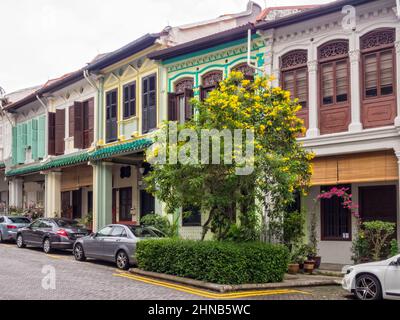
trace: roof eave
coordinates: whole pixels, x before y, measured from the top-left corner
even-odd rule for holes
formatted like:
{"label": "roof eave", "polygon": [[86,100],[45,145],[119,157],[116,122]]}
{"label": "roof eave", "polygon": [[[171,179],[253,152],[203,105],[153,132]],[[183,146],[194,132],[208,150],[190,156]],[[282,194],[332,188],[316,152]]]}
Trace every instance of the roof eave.
{"label": "roof eave", "polygon": [[107,67],[127,58],[135,54],[148,48],[156,43],[159,38],[161,34],[157,33],[158,34],[148,34],[138,39],[138,41],[131,44],[127,46],[122,49],[115,52],[109,54],[92,64],[87,67],[87,70],[92,71],[99,71]]}
{"label": "roof eave", "polygon": [[255,26],[257,30],[266,30],[274,28],[286,26],[290,24],[297,23],[316,18],[333,13],[338,12],[343,6],[348,5],[359,5],[377,0],[341,0],[330,3],[292,15],[273,21],[268,21],[258,22]]}
{"label": "roof eave", "polygon": [[237,40],[242,38],[246,36],[249,29],[251,29],[253,34],[255,32],[254,25],[251,23],[249,23],[244,25],[237,28],[228,30],[223,32],[198,39],[173,47],[157,51],[149,54],[148,57],[153,60],[165,60],[176,57],[196,51],[207,49],[225,43]]}

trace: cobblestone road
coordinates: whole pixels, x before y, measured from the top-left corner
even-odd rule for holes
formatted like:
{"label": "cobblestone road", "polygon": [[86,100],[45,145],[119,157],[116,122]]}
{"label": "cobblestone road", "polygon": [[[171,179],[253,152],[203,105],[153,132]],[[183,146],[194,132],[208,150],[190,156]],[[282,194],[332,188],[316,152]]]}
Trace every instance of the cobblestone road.
{"label": "cobblestone road", "polygon": [[[67,252],[57,252],[51,255],[45,255],[40,249],[19,249],[13,244],[0,244],[0,299],[11,300],[17,299],[28,300],[36,299],[43,300],[144,300],[152,299],[161,300],[190,300],[205,299],[209,297],[189,293],[191,289],[185,290],[179,290],[119,276],[114,265],[91,261],[84,263],[76,262],[71,254]],[[299,292],[279,293],[272,292],[262,296],[250,297],[250,299],[281,300],[346,299],[350,298],[338,287],[323,287],[319,288],[298,288]],[[42,285],[45,274],[41,272],[55,270],[55,289],[44,289]],[[50,282],[44,281],[45,286]]]}

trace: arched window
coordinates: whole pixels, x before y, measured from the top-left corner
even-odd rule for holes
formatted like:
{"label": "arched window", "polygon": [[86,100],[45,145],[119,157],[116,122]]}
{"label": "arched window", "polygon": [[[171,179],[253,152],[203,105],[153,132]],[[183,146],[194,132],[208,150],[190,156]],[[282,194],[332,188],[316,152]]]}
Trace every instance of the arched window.
{"label": "arched window", "polygon": [[175,92],[169,93],[168,98],[168,121],[174,121],[183,122],[192,118],[193,113],[193,109],[189,99],[193,98],[193,94],[194,82],[193,78],[183,78],[175,83]]}
{"label": "arched window", "polygon": [[308,57],[306,50],[294,50],[282,56],[280,61],[281,67],[281,84],[283,89],[291,92],[292,98],[297,98],[302,106],[302,110],[297,113],[298,117],[304,119],[305,127],[308,128],[309,119],[308,102],[308,71],[307,67]]}
{"label": "arched window", "polygon": [[241,72],[244,76],[245,79],[250,80],[254,80],[255,71],[253,67],[252,69],[247,63],[242,63],[238,65],[237,65],[232,68],[232,71]]}
{"label": "arched window", "polygon": [[363,95],[363,104],[362,113],[364,127],[368,128],[393,124],[396,116],[396,103],[395,86],[396,80],[395,67],[395,51],[394,47],[395,37],[395,29],[377,29],[361,37],[360,42],[362,57],[362,69],[363,77],[362,81]]}
{"label": "arched window", "polygon": [[214,70],[209,72],[202,76],[201,98],[201,100],[203,100],[208,97],[208,94],[212,91],[217,88],[219,83],[223,80],[223,72],[218,70]]}
{"label": "arched window", "polygon": [[324,134],[347,131],[351,120],[350,101],[350,91],[349,51],[349,44],[347,40],[335,40],[322,45],[318,50],[320,98],[320,132]]}

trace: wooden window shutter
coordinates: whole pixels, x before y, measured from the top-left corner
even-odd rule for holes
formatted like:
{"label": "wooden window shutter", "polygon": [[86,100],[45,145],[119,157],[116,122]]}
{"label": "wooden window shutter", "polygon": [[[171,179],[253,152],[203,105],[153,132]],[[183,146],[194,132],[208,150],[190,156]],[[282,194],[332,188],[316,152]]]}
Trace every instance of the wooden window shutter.
{"label": "wooden window shutter", "polygon": [[12,164],[15,165],[17,164],[18,144],[18,140],[17,127],[12,127]]}
{"label": "wooden window shutter", "polygon": [[74,105],[74,148],[79,149],[83,149],[84,145],[83,140],[83,104],[80,102],[75,102]]}
{"label": "wooden window shutter", "polygon": [[27,144],[26,142],[27,147],[32,147],[32,120],[27,123],[27,131],[26,129],[27,135]]}
{"label": "wooden window shutter", "polygon": [[89,138],[88,145],[85,147],[90,147],[91,145],[94,141],[94,100],[93,98],[88,101],[88,132],[89,130],[88,136],[88,140]]}
{"label": "wooden window shutter", "polygon": [[38,158],[38,119],[33,119],[32,122],[32,130],[31,134],[32,140],[31,148],[32,154],[32,159],[34,160],[38,160],[39,156]]}
{"label": "wooden window shutter", "polygon": [[184,97],[185,99],[185,120],[191,120],[192,116],[193,116],[193,107],[190,100],[194,97],[194,93],[192,89],[185,89]]}
{"label": "wooden window shutter", "polygon": [[74,106],[70,106],[69,109],[69,137],[73,137],[74,135],[74,124],[75,120],[74,115]]}
{"label": "wooden window shutter", "polygon": [[49,112],[48,117],[48,154],[51,155],[56,155],[55,148],[55,126],[56,114],[52,112]]}
{"label": "wooden window shutter", "polygon": [[65,144],[65,109],[61,109],[63,110],[56,110],[55,127],[55,151],[56,155],[62,155],[64,154]]}
{"label": "wooden window shutter", "polygon": [[149,77],[149,88],[148,103],[149,101],[148,110],[148,130],[156,129],[157,125],[157,79],[156,75],[154,75]]}
{"label": "wooden window shutter", "polygon": [[23,148],[25,149],[27,145],[28,140],[27,138],[28,132],[27,134],[28,130],[28,124],[26,123],[25,122],[22,126],[23,142]]}
{"label": "wooden window shutter", "polygon": [[178,121],[178,113],[177,102],[177,98],[175,93],[168,93],[168,121]]}
{"label": "wooden window shutter", "polygon": [[43,116],[38,119],[38,158],[39,158],[43,159],[45,156],[46,150],[45,152],[46,134],[46,118],[47,117]]}
{"label": "wooden window shutter", "polygon": [[203,87],[204,86],[199,86],[200,94],[200,101],[204,101],[206,98],[206,93]]}
{"label": "wooden window shutter", "polygon": [[147,134],[148,130],[148,122],[149,96],[148,92],[149,90],[149,79],[145,77],[142,81],[142,132]]}
{"label": "wooden window shutter", "polygon": [[25,161],[25,149],[23,133],[23,125],[18,125],[17,128],[17,164],[23,164]]}

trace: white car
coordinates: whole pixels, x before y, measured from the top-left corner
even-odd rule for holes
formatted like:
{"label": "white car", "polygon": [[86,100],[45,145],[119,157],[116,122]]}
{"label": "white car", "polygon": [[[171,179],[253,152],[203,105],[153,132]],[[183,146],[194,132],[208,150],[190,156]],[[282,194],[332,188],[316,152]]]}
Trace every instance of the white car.
{"label": "white car", "polygon": [[400,300],[400,255],[384,261],[362,264],[354,266],[348,266],[343,269],[345,275],[341,286],[347,291],[354,294],[359,300],[379,300],[383,299]]}

